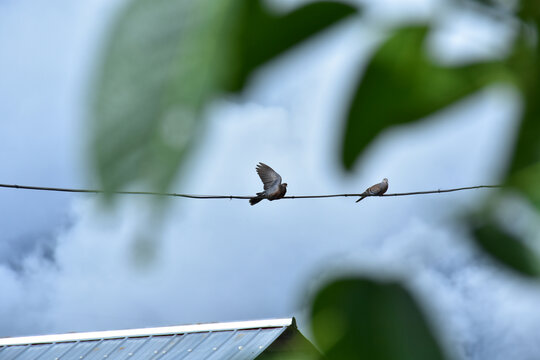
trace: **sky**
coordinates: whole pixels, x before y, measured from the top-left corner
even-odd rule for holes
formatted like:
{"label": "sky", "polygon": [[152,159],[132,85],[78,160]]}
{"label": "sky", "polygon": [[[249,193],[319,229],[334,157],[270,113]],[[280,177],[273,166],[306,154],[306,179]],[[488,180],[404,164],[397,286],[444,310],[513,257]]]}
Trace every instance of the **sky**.
{"label": "sky", "polygon": [[[457,359],[535,359],[540,351],[540,287],[495,264],[475,247],[459,219],[489,195],[485,190],[437,195],[368,199],[357,205],[350,199],[265,201],[252,208],[246,201],[173,199],[156,220],[147,198],[122,197],[114,210],[104,208],[96,196],[0,189],[0,337],[296,316],[302,331],[308,333],[305,305],[323,282],[345,273],[401,279],[419,300],[449,349]],[[373,25],[398,20],[406,8],[415,18],[431,11],[434,1],[410,1],[396,5],[389,0],[369,8],[371,23],[354,20],[341,24],[265,67],[254,76],[243,95],[216,100],[209,108],[207,129],[189,160],[185,174],[172,187],[175,192],[207,194],[253,194],[262,188],[254,168],[262,160],[281,174],[291,195],[358,192],[386,176],[390,193],[499,183],[520,108],[517,94],[511,89],[495,85],[412,125],[388,129],[365,152],[352,173],[346,175],[339,163],[340,122],[352,79],[364,65],[381,35]],[[102,0],[80,1],[56,0],[54,5],[32,0],[22,1],[6,0],[0,6],[0,183],[64,187],[92,186],[92,173],[87,162],[85,103],[90,76],[108,25],[120,2]],[[468,15],[453,18],[450,10],[432,39],[434,55],[451,63],[499,54],[511,35],[502,26]]]}

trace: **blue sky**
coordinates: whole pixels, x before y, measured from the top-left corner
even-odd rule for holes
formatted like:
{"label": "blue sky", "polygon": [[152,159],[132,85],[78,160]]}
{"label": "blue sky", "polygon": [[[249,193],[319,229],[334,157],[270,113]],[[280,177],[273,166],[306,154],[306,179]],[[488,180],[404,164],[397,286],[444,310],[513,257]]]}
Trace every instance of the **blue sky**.
{"label": "blue sky", "polygon": [[[533,359],[540,350],[540,288],[491,263],[475,248],[457,219],[487,196],[486,190],[429,196],[368,199],[357,205],[350,199],[276,201],[250,207],[246,201],[172,200],[154,228],[147,198],[122,198],[114,211],[104,209],[96,197],[0,189],[0,284],[0,336],[9,336],[296,316],[306,332],[305,303],[321,281],[345,272],[401,278],[417,296],[458,359]],[[396,8],[389,0],[371,9],[371,23],[350,20],[266,66],[252,79],[243,95],[217,100],[208,109],[208,126],[188,164],[188,170],[172,189],[176,192],[208,194],[253,194],[262,187],[253,167],[262,160],[281,173],[290,194],[358,192],[387,176],[391,193],[497,183],[501,178],[519,107],[518,96],[509,88],[493,86],[413,125],[390,129],[376,139],[350,175],[342,172],[337,154],[344,103],[355,76],[382,35],[373,26],[411,14],[426,14],[434,6],[432,2],[411,1]],[[31,0],[0,3],[0,160],[0,183],[69,187],[92,186],[92,175],[87,163],[85,108],[87,85],[108,23],[118,4],[106,0],[46,3]],[[486,20],[461,16],[455,23],[451,17],[440,20],[445,26],[432,40],[450,39],[451,46],[433,48],[441,58],[456,62],[499,52],[510,34]],[[139,263],[133,249],[150,243],[154,254],[149,262]]]}

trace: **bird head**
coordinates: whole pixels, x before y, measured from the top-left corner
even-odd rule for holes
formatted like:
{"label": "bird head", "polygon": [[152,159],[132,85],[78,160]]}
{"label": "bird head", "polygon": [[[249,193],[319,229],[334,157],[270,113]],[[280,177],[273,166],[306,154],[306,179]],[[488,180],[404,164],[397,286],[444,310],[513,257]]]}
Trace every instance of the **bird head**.
{"label": "bird head", "polygon": [[287,188],[287,183],[283,183],[282,186],[285,186],[283,187]]}
{"label": "bird head", "polygon": [[385,177],[382,181],[385,183],[388,183],[388,179],[386,178]]}

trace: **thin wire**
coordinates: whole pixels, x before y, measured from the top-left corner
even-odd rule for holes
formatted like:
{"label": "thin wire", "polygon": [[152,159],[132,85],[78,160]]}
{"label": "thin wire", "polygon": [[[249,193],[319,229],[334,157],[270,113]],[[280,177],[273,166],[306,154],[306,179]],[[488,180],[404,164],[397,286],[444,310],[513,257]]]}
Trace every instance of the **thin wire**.
{"label": "thin wire", "polygon": [[[84,193],[107,194],[134,195],[168,196],[175,197],[179,197],[197,199],[250,199],[254,196],[222,195],[204,195],[184,194],[159,192],[137,191],[112,191],[108,192],[103,190],[89,189],[58,188],[54,187],[45,187],[18,185],[0,184],[0,188],[6,188],[32,190],[61,192]],[[480,185],[475,186],[447,189],[441,189],[435,190],[400,193],[393,193],[381,195],[375,195],[381,197],[388,197],[403,196],[444,193],[484,188],[501,188],[501,185]],[[283,199],[297,199],[320,198],[351,197],[356,197],[363,196],[363,193],[357,193],[355,194],[340,194],[318,195],[284,196]]]}

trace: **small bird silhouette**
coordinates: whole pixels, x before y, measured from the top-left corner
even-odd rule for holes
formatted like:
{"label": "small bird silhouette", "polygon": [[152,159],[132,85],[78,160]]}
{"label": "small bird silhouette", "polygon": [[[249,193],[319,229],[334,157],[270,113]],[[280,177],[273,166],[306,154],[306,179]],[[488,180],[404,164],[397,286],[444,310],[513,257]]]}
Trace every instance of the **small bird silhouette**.
{"label": "small bird silhouette", "polygon": [[282,179],[280,175],[270,167],[261,162],[257,165],[256,170],[264,185],[264,191],[256,194],[256,197],[252,197],[249,201],[252,206],[264,199],[267,199],[271,201],[282,198],[285,196],[287,188],[287,183],[281,183]]}
{"label": "small bird silhouette", "polygon": [[387,191],[388,187],[388,179],[384,178],[381,183],[376,183],[378,184],[373,185],[364,191],[364,192],[361,196],[356,202],[358,202],[369,196],[379,196],[383,194]]}

